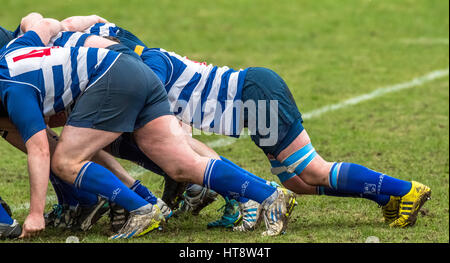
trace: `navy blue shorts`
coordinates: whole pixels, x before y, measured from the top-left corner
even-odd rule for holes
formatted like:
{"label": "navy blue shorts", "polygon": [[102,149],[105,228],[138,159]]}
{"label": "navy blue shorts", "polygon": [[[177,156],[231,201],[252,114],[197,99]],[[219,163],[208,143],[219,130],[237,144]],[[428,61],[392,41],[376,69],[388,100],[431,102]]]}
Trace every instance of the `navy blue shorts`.
{"label": "navy blue shorts", "polygon": [[114,132],[132,132],[142,127],[149,122],[159,117],[166,115],[173,115],[170,109],[166,91],[160,81],[150,68],[144,64],[141,60],[133,56],[122,53],[115,63],[105,75],[83,93],[77,100],[68,120],[68,125],[77,127],[90,128]]}
{"label": "navy blue shorts", "polygon": [[[276,73],[270,69],[258,67],[253,67],[248,69],[245,79],[242,94],[242,100],[244,103],[249,100],[254,100],[256,107],[256,112],[250,112],[244,108],[244,123],[245,127],[249,127],[251,120],[256,120],[256,127],[259,127],[259,123],[265,118],[267,130],[263,132],[256,128],[256,131],[252,131],[251,139],[266,153],[276,156],[283,150],[303,131],[302,118],[294,99],[288,87],[282,78]],[[260,116],[259,110],[258,101],[265,101],[266,107],[265,112],[265,116]],[[263,140],[270,138],[277,138],[271,145],[264,145]],[[277,101],[277,109],[270,108],[270,101]],[[276,115],[275,121],[278,123],[271,123],[270,115]]]}

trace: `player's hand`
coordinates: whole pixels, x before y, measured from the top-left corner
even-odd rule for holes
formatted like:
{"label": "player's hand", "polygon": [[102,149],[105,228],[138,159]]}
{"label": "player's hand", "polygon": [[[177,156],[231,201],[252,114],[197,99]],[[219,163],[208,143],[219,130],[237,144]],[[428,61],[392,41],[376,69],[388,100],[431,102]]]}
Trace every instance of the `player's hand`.
{"label": "player's hand", "polygon": [[33,214],[29,214],[26,219],[23,225],[22,229],[22,233],[19,238],[28,238],[36,236],[45,229],[45,220],[43,215]]}
{"label": "player's hand", "polygon": [[91,15],[87,16],[75,16],[69,17],[61,21],[64,31],[83,32],[83,31],[97,23],[107,23],[109,22],[105,19],[97,15]]}
{"label": "player's hand", "polygon": [[107,23],[109,22],[105,19],[97,15],[92,15],[92,16],[94,19],[95,21],[96,19],[97,23]]}
{"label": "player's hand", "polygon": [[40,14],[36,12],[33,12],[22,18],[21,23],[21,29],[23,32],[27,32],[30,28],[37,24],[37,23],[43,19],[43,16]]}

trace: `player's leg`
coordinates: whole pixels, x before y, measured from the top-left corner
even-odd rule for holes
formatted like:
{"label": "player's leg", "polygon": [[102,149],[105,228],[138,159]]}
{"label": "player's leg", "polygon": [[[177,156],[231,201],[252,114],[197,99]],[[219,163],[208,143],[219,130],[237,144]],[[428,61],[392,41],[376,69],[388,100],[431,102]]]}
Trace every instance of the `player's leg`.
{"label": "player's leg", "polygon": [[[413,225],[416,220],[417,214],[420,208],[430,197],[431,191],[428,187],[414,181],[409,181],[401,180],[373,170],[357,164],[343,162],[341,163],[332,163],[331,168],[329,162],[324,161],[322,158],[314,158],[309,165],[305,166],[303,170],[300,170],[302,163],[297,166],[296,162],[302,158],[301,152],[304,152],[311,147],[310,151],[315,152],[311,145],[308,134],[304,130],[286,150],[281,152],[277,158],[290,170],[301,176],[301,177],[307,184],[325,187],[323,191],[328,191],[328,195],[345,196],[360,196],[374,201],[383,207],[383,212],[385,219],[392,227],[403,227]],[[397,208],[397,218],[394,222],[389,222],[396,217],[392,215]],[[300,149],[296,151],[292,149]]]}
{"label": "player's leg", "polygon": [[[379,194],[363,194],[347,193],[332,188],[328,186],[315,186],[308,184],[299,176],[294,172],[288,172],[284,165],[272,156],[268,156],[272,166],[272,173],[278,176],[281,183],[287,188],[298,194],[315,195],[327,196],[344,197],[364,198],[376,202],[382,209],[383,217],[386,223],[390,223],[398,218],[399,202],[398,197]],[[306,141],[310,141],[308,137]]]}
{"label": "player's leg", "polygon": [[[301,182],[297,179],[292,179],[293,174],[299,175],[306,184],[313,186],[322,186],[325,193],[340,196],[358,196],[374,200],[385,208],[393,206],[399,196],[406,196],[404,204],[397,207],[405,206],[403,210],[412,209],[416,211],[430,195],[430,189],[417,183],[413,183],[397,179],[371,170],[359,165],[346,163],[339,164],[327,162],[320,157],[312,146],[310,139],[303,127],[301,117],[292,95],[283,80],[273,71],[261,68],[254,68],[248,71],[243,91],[243,100],[274,100],[278,102],[276,110],[278,117],[278,126],[274,125],[278,134],[277,142],[273,145],[267,146],[260,144],[265,137],[257,133],[251,137],[255,142],[265,153],[276,157],[276,161],[271,164],[274,169],[284,167],[288,168],[280,179],[287,186]],[[415,185],[424,190],[417,196],[413,196],[411,189],[417,188]],[[260,116],[256,113],[248,117],[256,118],[256,123],[265,116]],[[400,216],[403,222],[409,216],[407,211],[401,211],[406,217]],[[412,199],[416,200],[411,208],[407,206]],[[301,189],[302,185],[296,184],[297,191]],[[415,219],[414,213],[412,219],[407,221],[411,222]],[[267,115],[274,114],[268,110]],[[403,224],[401,221],[396,224]]]}
{"label": "player's leg", "polygon": [[[132,190],[134,191],[148,202],[154,205],[158,204],[158,205],[167,220],[171,216],[172,212],[171,210],[164,201],[157,197],[146,187],[141,183],[141,181],[134,178],[115,160],[113,156],[108,153],[104,151],[100,151],[94,156],[93,161],[103,166],[112,172],[126,185]],[[139,153],[130,151],[130,154],[134,154],[134,156]]]}
{"label": "player's leg", "polygon": [[[102,196],[108,199],[108,201],[117,203],[131,213],[138,215],[148,215],[144,220],[151,220],[154,207],[124,184],[111,172],[102,166],[90,161],[94,154],[112,141],[120,135],[120,133],[97,130],[86,128],[82,128],[71,126],[65,126],[62,133],[52,161],[52,168],[58,176],[68,183],[73,185],[78,189]],[[127,235],[132,235],[134,231],[143,232],[150,226],[151,222],[143,222],[142,229],[123,229],[120,234]],[[153,229],[158,226],[152,226]]]}
{"label": "player's leg", "polygon": [[[136,209],[147,203],[141,198],[136,198],[136,202],[131,201],[137,194],[131,194],[132,191],[110,172],[101,166],[90,161],[97,151],[118,137],[120,133],[97,130],[86,128],[82,128],[71,126],[65,126],[62,133],[54,155],[52,161],[52,167],[56,174],[65,181],[75,186],[80,189],[107,197],[111,200],[121,200],[122,195],[126,202],[121,202],[125,204],[129,202],[131,206],[127,206],[131,211]],[[115,189],[119,189],[114,193]]]}
{"label": "player's leg", "polygon": [[[113,156],[122,159],[130,161],[154,173],[161,175],[178,184],[170,178],[165,175],[164,171],[148,158],[137,146],[131,133],[124,133],[112,143],[103,149]],[[169,204],[173,201],[171,200],[164,199],[164,193],[162,199],[155,196],[151,193],[151,191],[141,184],[139,180],[136,180],[131,187],[137,193],[152,204],[157,204],[165,218],[167,221],[172,215],[172,208]],[[128,212],[118,205],[113,203],[111,206],[110,215],[111,229],[115,232],[122,227],[128,217]]]}
{"label": "player's leg", "polygon": [[63,130],[52,161],[52,169],[67,182],[73,184],[80,189],[103,196],[111,202],[115,202],[131,213],[129,220],[114,238],[127,238],[144,234],[158,227],[163,218],[157,206],[153,206],[124,184],[111,172],[102,166],[90,161],[95,154],[116,139],[123,132],[132,132],[135,128],[135,123],[144,104],[149,91],[144,86],[161,87],[161,83],[156,81],[150,83],[143,70],[149,70],[142,62],[131,56],[122,54],[106,74],[85,91],[76,103]]}
{"label": "player's leg", "polygon": [[[262,211],[260,204],[252,200],[241,197],[237,200],[225,197],[225,203],[223,207],[223,214],[219,220],[208,223],[207,227],[210,228],[219,227],[232,228],[239,231],[254,229],[260,221],[260,215]],[[191,184],[186,190],[181,208],[177,211],[178,213],[190,211],[195,215],[197,214],[205,207],[216,199],[217,194],[212,190],[197,184]],[[277,185],[273,182],[270,182],[256,176],[241,168],[226,158],[218,155],[215,151],[203,143],[193,138],[188,133],[187,139],[190,146],[196,152],[202,156],[221,160],[238,169],[257,180],[267,184]],[[183,130],[189,131],[190,126],[182,124]],[[238,226],[241,221],[243,223]]]}
{"label": "player's leg", "polygon": [[[223,161],[199,156],[192,149],[189,145],[179,126],[178,121],[172,116],[164,116],[147,123],[135,132],[136,142],[146,155],[161,167],[170,176],[179,181],[188,181],[192,183],[206,186],[210,188],[224,196],[229,196],[238,197],[242,196],[257,201],[267,207],[267,211],[277,214],[281,220],[277,221],[266,218],[269,223],[266,235],[274,235],[279,234],[285,229],[287,222],[287,214],[290,207],[289,202],[295,201],[293,196],[274,187],[263,183],[246,174]],[[280,204],[282,212],[275,211],[273,207]]]}
{"label": "player's leg", "polygon": [[[218,194],[214,191],[196,184],[190,184],[186,190],[182,204],[178,212],[184,212],[189,211],[194,215],[198,215],[202,209],[217,199]],[[233,228],[241,222],[243,218],[243,214],[240,208],[240,203],[246,203],[250,200],[246,198],[239,198],[240,202],[234,199],[224,197],[225,203],[222,208],[223,214],[220,219],[207,223],[208,228],[222,227],[227,228]],[[225,158],[220,156],[212,149],[201,142],[193,138],[188,133],[187,138],[189,144],[199,155],[226,162],[231,165],[237,167],[235,164]],[[261,205],[253,200],[249,202],[256,205],[257,208]],[[187,130],[187,125],[184,125],[184,129]]]}
{"label": "player's leg", "polygon": [[[216,200],[218,195],[216,192],[200,185],[192,184],[188,184],[179,208],[177,211],[177,214],[188,212],[192,213],[194,215],[198,215],[201,210]],[[201,156],[206,157],[214,159],[221,159],[221,157],[212,149],[208,147],[203,143],[197,140],[192,137],[192,127],[180,121],[180,125],[183,131],[185,132],[187,141],[192,149]],[[239,210],[236,214],[235,209],[224,209],[228,211],[233,211],[230,215],[226,217],[225,224],[229,225],[229,222],[235,222],[239,220],[240,216]]]}
{"label": "player's leg", "polygon": [[[105,207],[105,201],[96,195],[78,189],[56,177],[52,171],[51,172],[49,178],[54,189],[58,200],[58,203],[53,206],[52,210],[44,215],[46,222],[46,226],[55,227],[62,227],[76,229],[80,229],[84,231],[88,229],[107,211],[107,207]],[[17,130],[11,130],[4,134],[4,138],[12,145],[26,154],[26,149],[21,137]],[[51,155],[53,155],[57,142],[58,138],[57,134],[50,129],[47,129],[47,133],[48,137]]]}
{"label": "player's leg", "polygon": [[[147,158],[139,149],[134,142],[131,141],[132,135],[128,133],[123,134],[112,143],[103,149],[106,151],[101,151],[97,154],[97,158],[102,160],[97,162],[112,172],[132,190],[153,205],[158,205],[166,221],[173,215],[172,210],[162,199],[157,197],[145,186],[141,182],[141,181],[134,178],[115,160],[113,156],[134,162],[143,167],[154,172],[161,172],[163,171]],[[110,205],[111,210],[109,215],[110,217],[111,227],[114,232],[123,225],[128,217],[128,213],[119,205],[112,203]]]}
{"label": "player's leg", "polygon": [[[107,150],[115,156],[119,158],[123,158],[136,163],[147,169],[159,174],[163,175],[164,173],[160,167],[158,166],[143,153],[137,146],[133,138],[128,134],[124,134],[110,145]],[[189,184],[184,195],[179,209],[177,210],[177,214],[185,212],[190,212],[196,216],[202,209],[215,200],[218,194],[212,190],[197,184]],[[228,212],[219,220],[209,225],[220,226],[232,226],[241,219],[241,215],[238,203],[232,199],[227,199],[226,208],[224,210]],[[222,159],[216,152],[199,141],[191,137],[189,133],[185,135],[192,149],[200,155],[214,159]],[[258,208],[259,204],[253,201],[249,201]],[[165,180],[170,180],[170,177]],[[244,200],[244,197],[239,200]],[[222,160],[226,160],[224,157]]]}
{"label": "player's leg", "polygon": [[[11,210],[5,201],[0,197],[0,239],[9,238],[9,239],[13,239],[19,237],[22,231],[21,226],[18,222],[18,221],[14,219],[10,216],[12,216]],[[0,134],[2,133],[1,131]]]}

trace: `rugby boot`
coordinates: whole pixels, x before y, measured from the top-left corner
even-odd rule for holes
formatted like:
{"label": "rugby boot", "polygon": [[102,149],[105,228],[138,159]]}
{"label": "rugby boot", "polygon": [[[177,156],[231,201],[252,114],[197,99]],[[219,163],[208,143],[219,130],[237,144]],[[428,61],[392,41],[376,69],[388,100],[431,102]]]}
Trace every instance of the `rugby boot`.
{"label": "rugby boot", "polygon": [[44,214],[45,223],[46,227],[55,227],[55,221],[56,219],[61,217],[63,210],[64,209],[62,205],[58,204],[54,204],[52,207],[52,210],[49,212]]}
{"label": "rugby boot", "polygon": [[109,216],[110,220],[110,227],[111,231],[115,233],[119,231],[125,224],[127,221],[129,216],[129,212],[119,205],[113,202],[110,202],[109,206],[110,206]]}
{"label": "rugby boot", "polygon": [[183,199],[180,204],[180,208],[175,212],[176,216],[182,213],[189,212],[195,216],[199,214],[201,210],[216,200],[218,194],[214,191],[202,186],[193,184],[189,186],[183,196]]}
{"label": "rugby boot", "polygon": [[179,207],[180,203],[183,199],[183,194],[185,191],[187,187],[188,183],[180,183],[175,181],[171,178],[165,174],[164,173],[164,177],[165,181],[163,194],[161,199],[168,205],[171,210],[175,210]]}
{"label": "rugby boot", "polygon": [[53,228],[51,227],[60,228],[71,228],[75,224],[79,214],[79,207],[71,207],[65,203],[64,205],[58,204],[54,204],[51,211],[43,215],[44,216],[46,227]]}
{"label": "rugby boot", "polygon": [[242,231],[240,232],[250,231],[254,230],[259,224],[261,220],[261,217],[262,207],[258,202],[251,200],[246,201],[248,202],[243,203],[239,203],[240,210],[242,214],[242,224],[238,225],[233,228],[233,231]]}
{"label": "rugby boot", "polygon": [[399,214],[397,219],[390,224],[391,227],[398,227],[402,228],[414,225],[417,219],[418,214],[420,209],[424,204],[427,201],[431,198],[431,189],[427,186],[415,181],[412,181],[412,186],[410,191],[405,195],[400,198],[399,210]]}
{"label": "rugby boot", "polygon": [[286,230],[288,222],[293,210],[297,204],[295,194],[291,191],[284,188],[278,187],[276,191],[269,198],[263,202],[263,213],[265,224],[267,230],[262,233],[263,236],[273,236],[277,235],[284,234]]}
{"label": "rugby boot", "polygon": [[105,214],[109,211],[109,204],[107,200],[98,196],[98,200],[96,204],[91,206],[79,206],[79,213],[76,222],[72,228],[75,230],[87,231],[92,228],[93,225]]}
{"label": "rugby boot", "polygon": [[225,197],[225,204],[217,211],[219,211],[223,210],[224,212],[222,216],[219,220],[211,222],[207,224],[207,228],[232,228],[238,224],[239,224],[242,219],[242,216],[239,208],[239,204],[236,200]]}
{"label": "rugby boot", "polygon": [[9,239],[13,239],[18,237],[21,235],[22,231],[21,225],[14,219],[12,224],[11,225],[3,223],[0,223],[0,239],[4,239],[8,238]]}
{"label": "rugby boot", "polygon": [[168,220],[173,214],[172,210],[169,207],[162,199],[158,198],[156,203],[164,217],[167,222]]}
{"label": "rugby boot", "polygon": [[399,217],[400,197],[392,196],[390,196],[390,200],[389,201],[386,205],[382,206],[381,207],[384,220],[385,223],[389,224],[393,222]]}
{"label": "rugby boot", "polygon": [[148,204],[134,211],[131,211],[129,217],[127,221],[117,234],[113,235],[108,239],[127,239],[135,237],[139,237],[144,235],[152,231],[160,228],[164,222],[164,218],[160,210],[157,205]]}

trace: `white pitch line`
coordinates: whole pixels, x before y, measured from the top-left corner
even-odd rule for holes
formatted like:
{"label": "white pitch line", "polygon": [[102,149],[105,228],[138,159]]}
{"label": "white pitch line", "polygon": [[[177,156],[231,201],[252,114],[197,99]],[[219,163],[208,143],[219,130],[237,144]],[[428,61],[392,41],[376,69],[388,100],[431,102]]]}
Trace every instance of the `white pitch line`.
{"label": "white pitch line", "polygon": [[449,39],[447,38],[429,38],[421,37],[423,38],[404,39],[401,40],[402,43],[407,44],[426,45],[449,45]]}
{"label": "white pitch line", "polygon": [[[31,203],[27,202],[17,206],[10,206],[11,210],[13,213],[17,211],[24,210],[28,210],[30,206],[30,204]],[[58,198],[54,195],[49,195],[48,197],[47,195],[46,201],[47,203],[51,203],[56,201],[57,199]]]}
{"label": "white pitch line", "polygon": [[357,104],[369,100],[382,96],[386,94],[422,85],[428,82],[441,78],[445,77],[449,75],[449,68],[445,69],[433,71],[427,74],[420,77],[415,78],[410,81],[397,84],[390,86],[379,88],[369,93],[358,96],[335,104],[329,105],[323,107],[304,114],[302,114],[303,119],[310,119],[321,115],[328,112],[333,111]]}
{"label": "white pitch line", "polygon": [[[445,77],[449,75],[449,68],[446,69],[436,70],[428,73],[425,75],[415,78],[410,81],[397,84],[380,88],[377,89],[369,93],[357,96],[341,102],[339,103],[328,105],[312,111],[302,114],[302,117],[304,120],[313,118],[318,117],[325,113],[338,110],[344,108],[369,100],[394,92],[422,85],[428,82],[441,78]],[[212,148],[222,147],[230,145],[236,142],[236,139],[227,137],[206,143],[206,144]]]}

